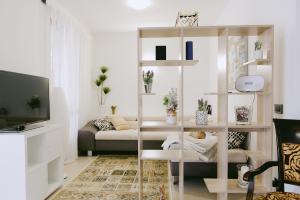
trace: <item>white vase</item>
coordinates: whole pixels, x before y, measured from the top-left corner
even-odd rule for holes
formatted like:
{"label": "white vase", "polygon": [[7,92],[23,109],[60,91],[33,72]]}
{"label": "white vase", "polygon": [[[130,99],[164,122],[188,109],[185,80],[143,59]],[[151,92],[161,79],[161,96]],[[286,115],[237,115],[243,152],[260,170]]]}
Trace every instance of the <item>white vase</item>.
{"label": "white vase", "polygon": [[195,120],[197,125],[207,125],[208,123],[208,112],[206,111],[198,111],[197,109],[196,113],[196,117],[195,117],[196,119]]}
{"label": "white vase", "polygon": [[254,53],[254,58],[257,59],[263,59],[263,51],[261,50],[255,50]]}
{"label": "white vase", "polygon": [[177,123],[177,116],[176,112],[167,112],[166,121],[167,124],[169,124],[173,125]]}

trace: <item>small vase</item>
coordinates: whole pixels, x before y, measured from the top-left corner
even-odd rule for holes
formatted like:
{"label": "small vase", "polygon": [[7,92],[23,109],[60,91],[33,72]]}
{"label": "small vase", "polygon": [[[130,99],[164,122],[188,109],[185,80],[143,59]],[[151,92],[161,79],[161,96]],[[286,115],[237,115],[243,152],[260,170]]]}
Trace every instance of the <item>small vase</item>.
{"label": "small vase", "polygon": [[254,52],[254,58],[257,59],[263,59],[263,51],[261,50],[257,50],[255,51]]}
{"label": "small vase", "polygon": [[144,85],[145,89],[145,93],[151,93],[152,89],[152,83],[148,83],[150,84],[146,84]]}
{"label": "small vase", "polygon": [[177,123],[177,115],[176,111],[168,111],[167,114],[166,119],[166,123],[169,124],[173,125]]}
{"label": "small vase", "polygon": [[195,121],[196,119],[196,124],[199,125],[207,125],[208,123],[208,112],[206,111],[196,111],[196,117]]}

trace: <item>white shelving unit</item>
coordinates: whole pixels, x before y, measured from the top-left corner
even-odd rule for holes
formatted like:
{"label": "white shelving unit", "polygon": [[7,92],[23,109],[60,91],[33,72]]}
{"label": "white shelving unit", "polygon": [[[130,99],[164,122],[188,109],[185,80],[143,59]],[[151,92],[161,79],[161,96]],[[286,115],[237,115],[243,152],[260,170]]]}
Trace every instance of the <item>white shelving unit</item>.
{"label": "white shelving unit", "polygon": [[[255,167],[264,162],[272,159],[273,129],[272,123],[273,111],[273,48],[273,34],[274,30],[272,25],[257,25],[253,26],[215,26],[193,27],[174,27],[138,28],[138,122],[138,153],[139,175],[139,199],[142,200],[143,194],[143,186],[142,181],[144,160],[170,160],[179,162],[179,199],[184,200],[184,162],[197,162],[198,158],[191,152],[183,150],[183,136],[185,131],[215,131],[218,137],[217,151],[218,163],[218,177],[215,179],[206,179],[204,180],[209,192],[213,193],[217,193],[218,200],[227,199],[229,193],[246,193],[246,189],[239,188],[236,183],[236,179],[228,179],[228,131],[254,132],[256,136],[257,144],[255,149],[244,150]],[[202,93],[206,95],[215,95],[217,99],[217,122],[202,126],[197,126],[194,122],[184,121],[183,94],[184,70],[187,66],[192,67],[200,62],[197,60],[183,60],[184,54],[184,42],[185,37],[218,37],[218,80],[218,87],[216,92]],[[149,94],[145,94],[143,90],[142,75],[143,68],[148,66],[155,67],[176,67],[179,72],[179,85],[178,92],[179,96],[178,115],[178,121],[176,125],[169,125],[162,121],[143,121],[143,97],[148,96],[159,95],[154,93]],[[265,82],[265,86],[262,92],[248,93],[232,92],[228,90],[228,38],[231,36],[256,36],[263,44],[264,52],[268,52],[267,59],[253,60],[245,63],[240,67],[256,67],[256,74],[264,76]],[[144,38],[171,38],[178,38],[180,45],[180,60],[142,60],[142,42]],[[242,96],[248,96],[250,95],[256,95],[256,122],[249,125],[238,125],[228,120],[228,105],[229,97]],[[180,150],[143,150],[143,131],[173,131],[178,133],[181,145]],[[271,190],[271,172],[263,174],[257,178],[256,183],[255,193],[261,193]]]}
{"label": "white shelving unit", "polygon": [[2,168],[0,175],[1,177],[0,182],[1,188],[0,199],[36,200],[46,199],[49,195],[62,186],[63,182],[63,141],[62,143],[63,131],[61,126],[52,124],[48,124],[43,127],[19,133],[0,133],[0,153],[1,159],[0,164]]}

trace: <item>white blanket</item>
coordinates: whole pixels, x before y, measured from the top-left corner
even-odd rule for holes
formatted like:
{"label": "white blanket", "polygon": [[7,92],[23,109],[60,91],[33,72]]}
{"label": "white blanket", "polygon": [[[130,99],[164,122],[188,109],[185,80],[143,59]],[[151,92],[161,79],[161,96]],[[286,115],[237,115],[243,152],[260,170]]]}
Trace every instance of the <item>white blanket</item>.
{"label": "white blanket", "polygon": [[[204,139],[197,139],[191,136],[184,136],[184,146],[190,148],[188,149],[193,149],[198,152],[200,153],[204,153],[208,151],[214,146],[216,145],[217,141],[217,137],[213,135],[210,133],[206,133],[206,138]],[[165,150],[169,149],[172,144],[179,144],[179,137],[176,133],[176,135],[169,135],[162,145],[163,149]]]}
{"label": "white blanket", "polygon": [[[192,151],[196,153],[198,155],[199,159],[206,162],[211,161],[215,161],[216,153],[217,150],[216,145],[217,141],[217,137],[209,133],[207,133],[205,139],[197,139],[191,136],[184,136],[184,150]],[[180,149],[179,139],[179,135],[169,135],[162,145],[163,149],[165,150],[176,149]]]}

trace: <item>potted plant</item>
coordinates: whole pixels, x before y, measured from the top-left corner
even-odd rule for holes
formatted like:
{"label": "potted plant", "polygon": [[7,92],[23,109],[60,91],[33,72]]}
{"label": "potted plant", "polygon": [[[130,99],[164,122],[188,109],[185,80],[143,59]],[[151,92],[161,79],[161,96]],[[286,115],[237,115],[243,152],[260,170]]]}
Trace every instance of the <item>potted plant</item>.
{"label": "potted plant", "polygon": [[198,99],[198,110],[196,112],[196,124],[199,125],[207,125],[208,123],[208,103],[206,99],[205,101],[201,98],[202,99]]}
{"label": "potted plant", "polygon": [[263,59],[263,53],[262,46],[262,42],[258,40],[258,41],[255,42],[254,57],[256,59]]}
{"label": "potted plant", "polygon": [[107,79],[108,78],[106,74],[108,70],[109,69],[105,66],[103,66],[100,68],[100,72],[101,72],[97,79],[96,78],[95,83],[99,90],[98,94],[98,98],[99,104],[100,106],[105,104],[105,100],[107,95],[110,93],[111,89],[109,87],[105,87],[104,84]]}
{"label": "potted plant", "polygon": [[171,124],[176,124],[177,122],[177,109],[178,105],[177,94],[177,90],[173,88],[172,88],[168,95],[166,95],[163,99],[163,105],[167,106],[166,107],[167,115],[166,119],[166,123]]}
{"label": "potted plant", "polygon": [[151,93],[153,80],[154,75],[153,71],[149,70],[145,73],[145,71],[143,71],[143,79],[144,83],[145,93]]}

